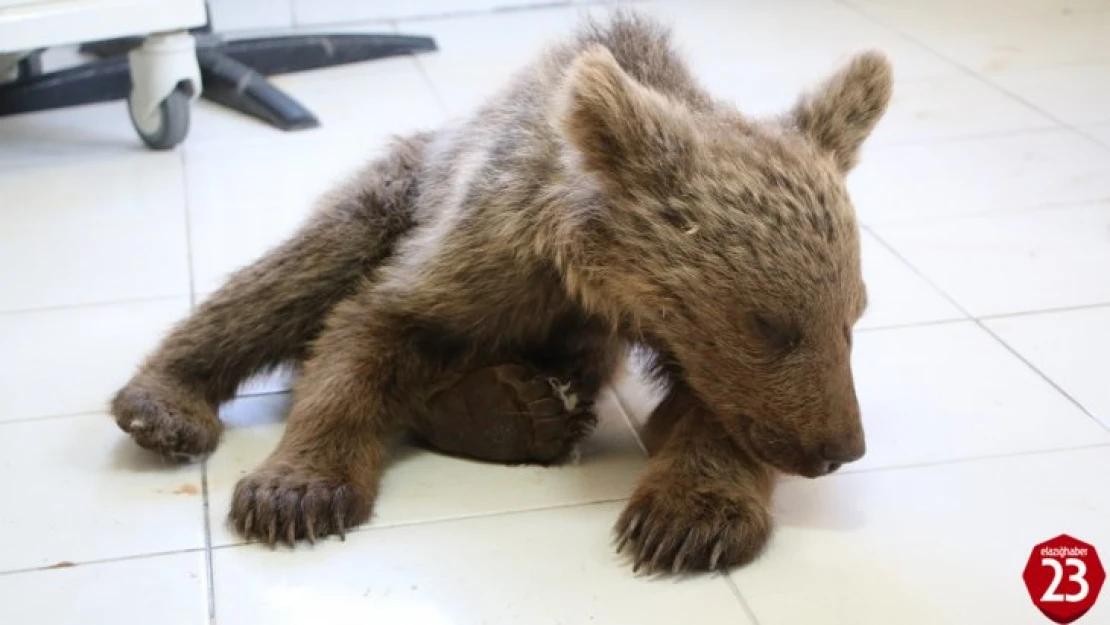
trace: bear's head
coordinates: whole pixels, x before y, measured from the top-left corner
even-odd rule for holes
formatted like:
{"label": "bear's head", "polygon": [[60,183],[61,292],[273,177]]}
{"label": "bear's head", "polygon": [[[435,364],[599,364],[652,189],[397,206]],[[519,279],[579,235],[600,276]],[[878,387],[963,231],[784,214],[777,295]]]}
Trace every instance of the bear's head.
{"label": "bear's head", "polygon": [[850,361],[853,326],[865,310],[866,295],[861,273],[859,229],[844,182],[863,143],[886,110],[892,90],[891,66],[880,53],[862,52],[777,119],[751,119],[722,104],[679,100],[642,84],[623,70],[608,50],[597,45],[580,54],[569,70],[557,118],[575,161],[601,191],[598,205],[581,218],[584,262],[576,278],[599,308],[607,307],[648,340],[722,420],[731,436],[766,462],[784,471],[816,478],[864,455],[865,443]]}

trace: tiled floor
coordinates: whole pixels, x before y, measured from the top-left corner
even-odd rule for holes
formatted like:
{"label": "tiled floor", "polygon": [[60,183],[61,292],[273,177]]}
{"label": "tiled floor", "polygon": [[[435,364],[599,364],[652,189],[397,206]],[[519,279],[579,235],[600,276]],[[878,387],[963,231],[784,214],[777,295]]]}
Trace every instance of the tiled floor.
{"label": "tiled floor", "polygon": [[[612,551],[609,530],[646,460],[634,430],[654,400],[635,379],[624,380],[605,400],[602,425],[577,464],[560,469],[502,468],[404,451],[388,475],[375,520],[346,540],[293,551],[245,545],[222,525],[231,488],[276,442],[288,400],[282,376],[258,382],[223,411],[231,426],[221,449],[203,465],[168,466],[136,449],[104,416],[104,402],[163,331],[227,274],[290,232],[320,192],[379,148],[388,134],[429,126],[472,108],[543,42],[567,29],[588,3],[362,26],[434,34],[441,52],[279,78],[323,117],[323,129],[288,136],[201,103],[187,145],[170,154],[141,151],[119,102],[0,120],[0,623],[11,625],[182,623],[508,623],[947,624],[1043,623],[1020,579],[1031,545],[1065,532],[1110,551],[1110,111],[1110,0],[659,0],[638,5],[670,21],[699,74],[714,91],[754,113],[773,112],[859,46],[876,45],[892,55],[898,76],[895,102],[850,182],[865,229],[865,270],[874,303],[858,330],[854,365],[869,438],[869,456],[829,479],[786,479],[776,498],[777,533],[765,557],[740,572],[675,580],[640,578]],[[238,17],[265,27],[349,19],[354,2],[308,2],[242,3]],[[1110,597],[1104,597],[1081,622],[1110,624]]]}

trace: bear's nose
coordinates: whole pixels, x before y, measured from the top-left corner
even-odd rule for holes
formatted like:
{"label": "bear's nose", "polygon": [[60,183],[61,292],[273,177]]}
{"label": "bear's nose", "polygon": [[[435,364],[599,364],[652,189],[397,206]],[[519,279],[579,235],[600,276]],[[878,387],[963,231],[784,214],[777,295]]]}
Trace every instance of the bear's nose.
{"label": "bear's nose", "polygon": [[827,472],[831,473],[837,470],[844,464],[852,462],[861,458],[865,452],[865,446],[861,443],[850,442],[846,443],[825,443],[820,449],[821,458],[827,463]]}

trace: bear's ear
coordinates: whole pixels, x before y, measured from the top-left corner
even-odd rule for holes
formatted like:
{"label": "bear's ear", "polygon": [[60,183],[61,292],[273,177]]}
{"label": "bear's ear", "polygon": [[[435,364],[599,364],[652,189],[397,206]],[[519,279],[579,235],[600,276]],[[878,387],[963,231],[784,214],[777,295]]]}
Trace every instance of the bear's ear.
{"label": "bear's ear", "polygon": [[672,178],[689,164],[697,143],[690,112],[661,94],[642,85],[624,71],[607,48],[594,44],[580,53],[567,72],[556,115],[557,123],[570,144],[579,152],[583,165],[610,184],[652,185],[661,182],[660,177]]}
{"label": "bear's ear", "polygon": [[882,117],[889,103],[893,88],[893,73],[889,61],[880,52],[870,51],[859,54],[811,93],[802,96],[787,117],[787,123],[806,135],[820,148],[831,154],[842,173],[847,174],[856,164],[860,147]]}

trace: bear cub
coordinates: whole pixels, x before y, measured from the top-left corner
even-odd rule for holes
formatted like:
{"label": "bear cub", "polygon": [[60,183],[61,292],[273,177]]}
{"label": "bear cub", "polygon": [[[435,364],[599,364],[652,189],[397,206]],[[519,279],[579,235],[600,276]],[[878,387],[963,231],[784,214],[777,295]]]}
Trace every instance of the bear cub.
{"label": "bear cub", "polygon": [[636,568],[654,572],[706,571],[746,564],[759,554],[773,529],[768,504],[778,472],[819,477],[863,456],[865,445],[850,363],[852,328],[867,304],[861,273],[859,229],[844,181],[891,98],[892,69],[880,53],[863,52],[777,117],[756,119],[708,95],[675,52],[665,27],[635,13],[617,13],[552,45],[471,116],[444,128],[401,138],[325,199],[296,233],[231,279],[167,335],[112,402],[112,416],[140,446],[184,460],[215,450],[222,428],[217,411],[251,375],[291,362],[299,369],[286,430],[273,454],[236,485],[229,520],[246,537],[291,543],[342,534],[370,518],[392,437],[406,432],[447,453],[508,463],[556,463],[567,457],[594,424],[593,399],[615,377],[633,346],[652,353],[651,373],[668,391],[644,430],[650,457],[645,474],[616,524],[617,549],[629,553]]}

